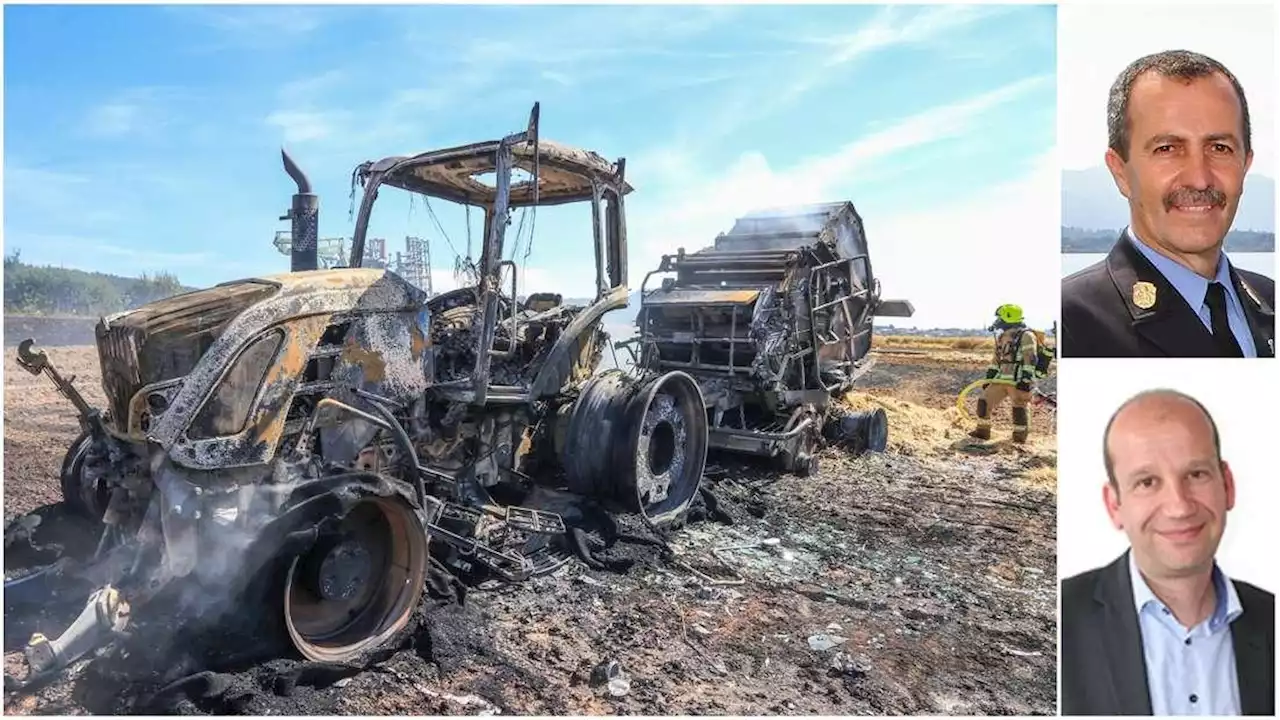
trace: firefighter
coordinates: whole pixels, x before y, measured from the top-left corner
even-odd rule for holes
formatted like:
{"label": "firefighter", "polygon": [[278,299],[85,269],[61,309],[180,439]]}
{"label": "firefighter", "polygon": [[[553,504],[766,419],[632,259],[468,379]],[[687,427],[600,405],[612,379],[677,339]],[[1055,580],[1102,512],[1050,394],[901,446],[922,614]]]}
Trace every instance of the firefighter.
{"label": "firefighter", "polygon": [[1004,304],[995,310],[996,321],[987,329],[998,332],[993,361],[986,374],[987,383],[982,385],[982,396],[977,402],[977,426],[969,435],[984,440],[990,439],[991,426],[990,415],[1008,397],[1012,406],[1013,431],[1012,440],[1016,443],[1026,443],[1029,431],[1029,406],[1038,350],[1036,334],[1023,323],[1023,310],[1018,305]]}

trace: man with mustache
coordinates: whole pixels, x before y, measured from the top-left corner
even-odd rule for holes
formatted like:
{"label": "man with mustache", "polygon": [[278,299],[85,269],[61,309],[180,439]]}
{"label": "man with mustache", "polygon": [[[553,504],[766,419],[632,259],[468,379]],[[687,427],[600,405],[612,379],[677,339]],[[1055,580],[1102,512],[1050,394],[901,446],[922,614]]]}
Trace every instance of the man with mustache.
{"label": "man with mustache", "polygon": [[1129,399],[1114,413],[1103,434],[1103,450],[1108,479],[1103,488],[1103,501],[1114,526],[1127,534],[1131,548],[1108,566],[1065,579],[1061,585],[1061,689],[1062,715],[1274,715],[1274,595],[1242,581],[1228,578],[1214,560],[1228,514],[1235,504],[1235,480],[1227,463],[1221,459],[1218,430],[1208,411],[1194,398],[1172,390],[1151,390]]}
{"label": "man with mustache", "polygon": [[1108,104],[1109,147],[1105,155],[1106,164],[1130,208],[1130,223],[1104,260],[1067,277],[1062,282],[1062,357],[1274,357],[1274,280],[1233,266],[1221,249],[1233,222],[1253,156],[1248,105],[1241,84],[1221,63],[1200,54],[1178,50],[1143,57],[1129,65],[1113,83]]}

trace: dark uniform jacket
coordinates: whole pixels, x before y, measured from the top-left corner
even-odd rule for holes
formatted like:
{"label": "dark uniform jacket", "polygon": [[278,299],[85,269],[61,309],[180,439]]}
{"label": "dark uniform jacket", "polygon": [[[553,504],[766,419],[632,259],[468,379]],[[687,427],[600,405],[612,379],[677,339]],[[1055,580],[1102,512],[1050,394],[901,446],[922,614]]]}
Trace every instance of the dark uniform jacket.
{"label": "dark uniform jacket", "polygon": [[[1062,280],[1061,308],[1062,324],[1061,352],[1063,357],[1214,357],[1220,355],[1211,332],[1168,280],[1122,234],[1105,259]],[[1260,274],[1232,267],[1229,273],[1241,303],[1259,357],[1274,357],[1274,280]],[[1147,310],[1134,303],[1134,284],[1143,281],[1154,284],[1156,303]]]}
{"label": "dark uniform jacket", "polygon": [[[1133,596],[1127,551],[1109,565],[1068,578],[1061,583],[1061,715],[1152,715],[1139,620]],[[1230,625],[1242,715],[1275,715],[1274,684],[1274,595],[1242,581],[1232,580],[1244,612]]]}

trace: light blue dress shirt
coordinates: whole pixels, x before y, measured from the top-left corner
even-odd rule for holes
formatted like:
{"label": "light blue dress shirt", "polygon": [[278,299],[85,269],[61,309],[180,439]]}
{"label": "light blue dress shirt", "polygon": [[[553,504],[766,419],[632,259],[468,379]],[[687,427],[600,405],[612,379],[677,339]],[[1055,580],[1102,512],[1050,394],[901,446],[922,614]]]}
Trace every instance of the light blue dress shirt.
{"label": "light blue dress shirt", "polygon": [[[1132,230],[1128,228],[1125,235],[1135,248],[1147,258],[1178,292],[1201,319],[1206,329],[1212,330],[1211,313],[1205,300],[1210,281],[1178,263],[1157,252],[1138,240]],[[1226,291],[1228,320],[1230,328],[1241,348],[1244,357],[1257,357],[1256,348],[1239,298],[1229,273],[1229,260],[1224,253],[1220,253],[1215,280],[1223,285]]]}
{"label": "light blue dress shirt", "polygon": [[1130,551],[1129,562],[1134,599],[1139,619],[1152,711],[1154,716],[1193,715],[1238,716],[1241,711],[1234,651],[1230,625],[1243,611],[1234,587],[1215,564],[1213,575],[1216,599],[1215,609],[1208,619],[1189,629],[1183,627],[1171,612],[1152,592],[1142,576]]}

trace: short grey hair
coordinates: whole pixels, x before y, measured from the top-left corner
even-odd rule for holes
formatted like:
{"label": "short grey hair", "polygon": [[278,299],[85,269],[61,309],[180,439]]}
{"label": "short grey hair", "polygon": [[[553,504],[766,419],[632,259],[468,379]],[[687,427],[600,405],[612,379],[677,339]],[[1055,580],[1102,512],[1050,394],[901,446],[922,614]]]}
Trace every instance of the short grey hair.
{"label": "short grey hair", "polygon": [[1131,125],[1129,114],[1129,102],[1133,85],[1140,76],[1147,72],[1155,72],[1164,77],[1189,81],[1220,73],[1230,82],[1238,97],[1242,113],[1243,146],[1246,155],[1251,152],[1251,124],[1248,105],[1243,88],[1236,77],[1221,63],[1205,55],[1185,50],[1170,50],[1145,56],[1131,63],[1117,78],[1111,88],[1108,101],[1107,114],[1109,145],[1124,161],[1128,162]]}

